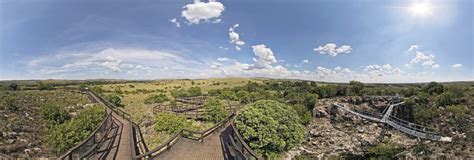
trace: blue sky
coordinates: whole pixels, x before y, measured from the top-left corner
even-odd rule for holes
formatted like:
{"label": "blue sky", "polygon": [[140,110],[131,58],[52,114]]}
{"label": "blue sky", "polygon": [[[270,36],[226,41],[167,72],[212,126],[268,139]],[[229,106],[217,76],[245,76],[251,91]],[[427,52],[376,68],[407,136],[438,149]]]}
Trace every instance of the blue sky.
{"label": "blue sky", "polygon": [[2,0],[0,6],[0,79],[82,79],[105,78],[130,79],[197,78],[222,77],[254,77],[295,78],[322,81],[345,82],[352,80],[359,80],[365,82],[412,82],[474,80],[473,21],[473,2],[469,0],[385,0],[356,0],[274,1],[226,0],[220,1],[162,0],[158,1],[90,0],[71,1],[51,0],[38,1],[30,0]]}

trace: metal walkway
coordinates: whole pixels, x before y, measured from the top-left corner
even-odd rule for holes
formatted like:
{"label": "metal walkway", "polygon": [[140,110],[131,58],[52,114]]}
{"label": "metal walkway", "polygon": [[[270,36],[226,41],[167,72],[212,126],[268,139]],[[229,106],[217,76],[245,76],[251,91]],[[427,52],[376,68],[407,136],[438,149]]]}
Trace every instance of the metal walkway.
{"label": "metal walkway", "polygon": [[385,113],[382,117],[378,116],[376,117],[375,118],[376,114],[368,115],[354,111],[346,107],[342,104],[333,103],[335,104],[333,105],[343,110],[363,118],[377,122],[384,123],[385,123],[394,128],[404,133],[420,138],[428,139],[432,140],[441,141],[451,142],[453,138],[449,137],[443,137],[436,133],[434,129],[430,128],[410,122],[400,119],[391,115],[393,111],[393,108],[399,105],[404,104],[404,102],[399,102],[401,103],[392,104],[387,108]]}

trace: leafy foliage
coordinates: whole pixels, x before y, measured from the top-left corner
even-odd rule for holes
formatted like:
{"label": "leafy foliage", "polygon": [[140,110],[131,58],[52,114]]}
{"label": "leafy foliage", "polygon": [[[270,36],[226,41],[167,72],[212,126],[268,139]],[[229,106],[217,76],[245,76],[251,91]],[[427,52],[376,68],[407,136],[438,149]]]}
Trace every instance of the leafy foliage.
{"label": "leafy foliage", "polygon": [[171,93],[171,95],[175,98],[189,97],[190,96],[189,92],[183,89],[178,89],[180,90],[173,90]]}
{"label": "leafy foliage", "polygon": [[8,89],[13,91],[18,90],[18,84],[14,83],[10,83],[10,86],[9,84]]}
{"label": "leafy foliage", "polygon": [[5,98],[4,96],[3,103],[4,108],[5,106],[5,110],[16,111],[18,110],[18,107],[16,103],[16,99],[15,95],[9,94],[7,94]]}
{"label": "leafy foliage", "polygon": [[53,89],[53,86],[51,84],[45,83],[41,81],[38,81],[37,84],[37,88],[40,90],[49,90]]}
{"label": "leafy foliage", "polygon": [[286,151],[302,142],[304,134],[304,128],[295,110],[289,106],[272,100],[261,100],[245,107],[241,114],[238,115],[235,120],[236,126],[246,142],[248,143],[250,147],[269,158],[273,157],[279,153]]}
{"label": "leafy foliage", "polygon": [[155,130],[159,132],[161,132],[163,131],[169,134],[172,134],[176,132],[182,128],[189,128],[192,126],[192,122],[187,120],[186,118],[182,116],[178,116],[170,113],[159,113],[155,118]]}
{"label": "leafy foliage", "polygon": [[437,99],[436,100],[438,105],[441,106],[446,106],[456,104],[456,99],[453,93],[449,92],[445,92],[441,94],[437,97]]}
{"label": "leafy foliage", "polygon": [[188,90],[189,96],[198,96],[202,95],[202,92],[200,87],[192,87]]}
{"label": "leafy foliage", "polygon": [[121,101],[121,97],[120,95],[113,93],[115,94],[110,94],[105,97],[105,99],[113,104],[118,107],[121,107],[122,106]]}
{"label": "leafy foliage", "polygon": [[217,99],[210,99],[204,106],[204,114],[203,112],[204,120],[211,122],[217,123],[225,119],[227,115],[227,113],[223,105],[221,100]]}
{"label": "leafy foliage", "polygon": [[103,120],[105,116],[105,110],[100,106],[92,106],[82,110],[73,118],[69,121],[64,122],[64,123],[53,126],[53,128],[49,129],[48,134],[45,139],[46,143],[54,148],[54,152],[58,154],[63,152],[72,147],[86,138],[96,129]]}
{"label": "leafy foliage", "polygon": [[70,118],[68,112],[62,106],[55,104],[45,104],[40,107],[41,117],[50,125],[56,125],[61,124],[69,120]]}
{"label": "leafy foliage", "polygon": [[349,85],[349,89],[352,94],[357,95],[361,95],[363,94],[364,84],[358,81],[350,81]]}
{"label": "leafy foliage", "polygon": [[307,125],[311,122],[313,117],[312,117],[311,113],[306,107],[306,106],[299,104],[295,105],[293,107],[297,114],[300,118],[303,125]]}
{"label": "leafy foliage", "polygon": [[429,84],[425,86],[422,90],[426,93],[431,94],[429,95],[440,94],[444,92],[444,86],[442,84],[435,82],[430,82]]}
{"label": "leafy foliage", "polygon": [[167,96],[164,94],[160,94],[156,95],[150,95],[146,98],[144,102],[145,104],[160,103],[164,102],[169,100]]}
{"label": "leafy foliage", "polygon": [[383,143],[379,143],[379,144],[373,147],[370,147],[367,149],[369,153],[373,154],[378,159],[389,159],[391,158],[402,151],[402,148],[398,145],[392,142],[388,141],[384,141]]}

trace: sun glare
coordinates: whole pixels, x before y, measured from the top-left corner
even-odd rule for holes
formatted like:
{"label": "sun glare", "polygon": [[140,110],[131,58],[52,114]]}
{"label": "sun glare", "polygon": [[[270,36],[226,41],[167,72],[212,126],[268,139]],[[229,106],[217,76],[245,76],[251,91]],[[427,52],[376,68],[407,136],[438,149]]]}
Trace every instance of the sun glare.
{"label": "sun glare", "polygon": [[432,13],[432,8],[430,4],[428,3],[417,3],[415,4],[414,4],[410,7],[412,14],[418,16],[422,16],[431,15]]}

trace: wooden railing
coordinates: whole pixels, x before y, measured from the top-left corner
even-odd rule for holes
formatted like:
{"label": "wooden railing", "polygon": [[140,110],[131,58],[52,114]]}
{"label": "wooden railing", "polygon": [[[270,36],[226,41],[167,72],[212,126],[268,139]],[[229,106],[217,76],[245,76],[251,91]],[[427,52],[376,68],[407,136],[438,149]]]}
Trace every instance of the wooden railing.
{"label": "wooden railing", "polygon": [[238,130],[235,126],[236,125],[232,122],[230,125],[232,130],[230,137],[230,145],[231,145],[233,150],[235,150],[238,154],[234,156],[238,157],[235,159],[250,159],[263,160],[264,158],[260,156],[249,147],[243,139]]}
{"label": "wooden railing", "polygon": [[194,131],[186,129],[181,129],[170,138],[161,145],[145,153],[135,156],[134,159],[148,159],[148,158],[157,156],[170,149],[179,139],[184,138],[190,139],[203,142],[205,138],[222,128],[226,126],[235,115],[233,112],[232,114],[227,117],[223,120],[211,127],[203,131]]}
{"label": "wooden railing", "polygon": [[89,155],[95,152],[103,141],[104,138],[107,137],[108,131],[112,128],[113,122],[112,117],[112,113],[108,113],[106,117],[100,124],[100,126],[90,134],[91,135],[74,147],[70,149],[60,156],[59,159],[80,159]]}

